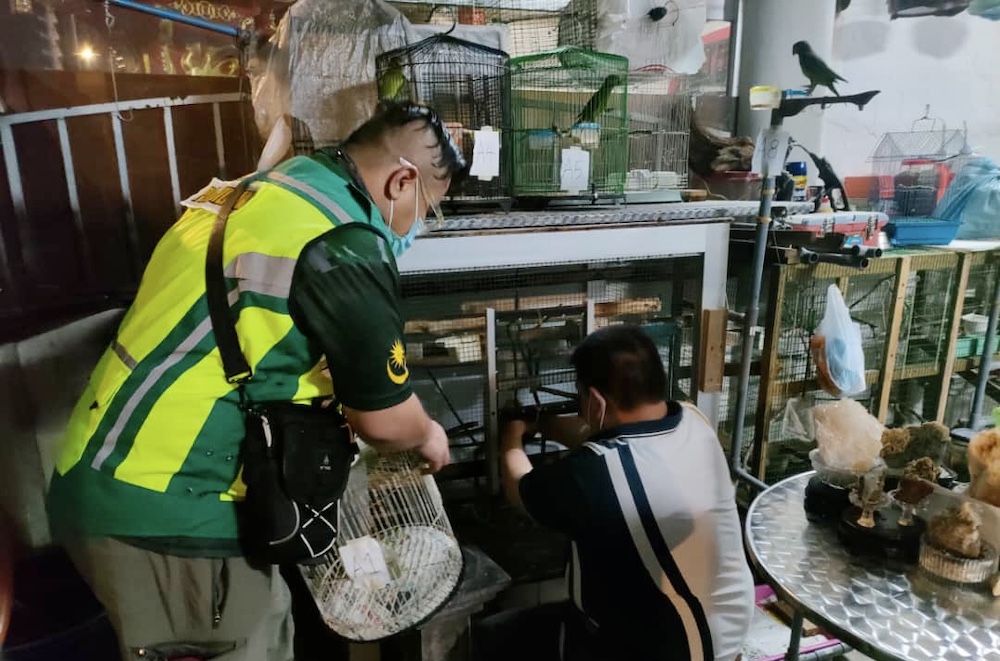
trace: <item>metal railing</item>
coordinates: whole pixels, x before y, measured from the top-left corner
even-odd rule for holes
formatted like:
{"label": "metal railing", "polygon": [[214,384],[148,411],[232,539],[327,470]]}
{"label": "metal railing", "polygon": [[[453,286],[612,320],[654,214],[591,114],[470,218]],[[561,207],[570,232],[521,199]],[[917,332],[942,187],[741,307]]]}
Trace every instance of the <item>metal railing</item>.
{"label": "metal railing", "polygon": [[[171,191],[176,213],[180,213],[180,186],[173,120],[173,108],[184,106],[211,105],[213,110],[215,143],[220,176],[226,177],[226,159],[220,106],[224,103],[241,103],[246,96],[239,93],[223,93],[175,98],[165,97],[113,102],[0,115],[0,149],[3,153],[9,190],[25,262],[31,263],[33,246],[25,229],[30,221],[26,203],[16,140],[13,127],[19,125],[48,122],[56,123],[68,195],[69,206],[74,219],[77,240],[85,262],[89,264],[90,253],[84,228],[67,120],[76,117],[107,115],[111,118],[119,181],[124,209],[128,241],[134,255],[139,255],[139,234],[135,219],[126,152],[122,129],[122,112],[162,108]],[[3,238],[0,233],[0,266],[5,282],[13,283],[9,257]]]}

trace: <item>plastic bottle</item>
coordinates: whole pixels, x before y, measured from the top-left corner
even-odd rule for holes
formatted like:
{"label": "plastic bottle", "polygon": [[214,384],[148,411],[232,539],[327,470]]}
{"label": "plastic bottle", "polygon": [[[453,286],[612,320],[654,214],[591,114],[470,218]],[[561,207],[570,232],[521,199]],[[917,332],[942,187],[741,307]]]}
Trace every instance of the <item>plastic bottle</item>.
{"label": "plastic bottle", "polygon": [[787,163],[787,170],[792,177],[794,182],[794,187],[792,197],[792,201],[806,201],[808,198],[808,177],[807,164],[801,161]]}

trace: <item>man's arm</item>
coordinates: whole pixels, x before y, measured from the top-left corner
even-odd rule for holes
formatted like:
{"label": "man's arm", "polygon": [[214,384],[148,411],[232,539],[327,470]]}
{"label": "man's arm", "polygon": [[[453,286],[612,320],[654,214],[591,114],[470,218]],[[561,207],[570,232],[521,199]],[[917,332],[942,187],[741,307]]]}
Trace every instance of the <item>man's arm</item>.
{"label": "man's arm", "polygon": [[523,508],[520,492],[520,482],[523,477],[532,471],[532,465],[523,448],[522,438],[531,430],[527,423],[519,420],[508,422],[502,433],[501,446],[501,468],[503,488],[505,495],[510,503]]}
{"label": "man's arm", "polygon": [[415,393],[411,395],[401,403],[379,411],[363,411],[344,406],[344,413],[353,430],[367,442],[380,451],[397,451],[415,449],[428,461],[429,472],[435,472],[449,463],[450,453],[447,436],[441,425],[429,418]]}
{"label": "man's arm", "polygon": [[585,465],[589,457],[575,453],[551,463],[534,469],[522,445],[524,435],[534,431],[531,424],[523,421],[512,421],[505,426],[501,439],[501,468],[504,493],[509,502],[524,509],[537,523],[574,536],[587,527],[586,499],[575,476],[580,467]]}
{"label": "man's arm", "polygon": [[585,421],[577,415],[561,415],[559,416],[543,416],[538,422],[538,431],[543,437],[561,444],[570,449],[575,449],[584,443],[591,434],[591,430]]}
{"label": "man's arm", "polygon": [[392,256],[383,238],[372,228],[359,223],[335,228],[307,246],[298,260],[289,297],[289,310],[298,327],[323,350],[333,382],[335,393],[353,430],[380,451],[416,449],[428,462],[431,470],[437,470],[448,463],[448,441],[443,429],[428,416],[410,386],[403,333],[404,325],[397,298],[398,276]]}

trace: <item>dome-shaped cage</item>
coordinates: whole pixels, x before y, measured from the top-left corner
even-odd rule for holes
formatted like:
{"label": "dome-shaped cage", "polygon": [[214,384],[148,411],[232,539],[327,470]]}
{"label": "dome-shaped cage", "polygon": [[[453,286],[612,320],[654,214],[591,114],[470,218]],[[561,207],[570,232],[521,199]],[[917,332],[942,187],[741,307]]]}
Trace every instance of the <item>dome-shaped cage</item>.
{"label": "dome-shaped cage", "polygon": [[462,552],[454,536],[438,489],[433,477],[421,473],[418,457],[411,453],[379,454],[362,443],[358,461],[352,468],[348,485],[340,503],[338,548],[322,557],[318,563],[299,567],[327,627],[346,638],[355,641],[374,641],[400,632],[426,620],[447,601],[459,583],[463,565]]}

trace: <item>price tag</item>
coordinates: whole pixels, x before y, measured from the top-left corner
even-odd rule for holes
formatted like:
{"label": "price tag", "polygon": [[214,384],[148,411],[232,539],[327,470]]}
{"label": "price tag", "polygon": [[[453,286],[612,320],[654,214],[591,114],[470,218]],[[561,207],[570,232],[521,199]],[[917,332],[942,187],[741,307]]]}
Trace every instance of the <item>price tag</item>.
{"label": "price tag", "polygon": [[756,140],[751,171],[764,177],[771,176],[776,176],[782,172],[789,147],[789,134],[783,130],[769,127],[760,132]]}
{"label": "price tag", "polygon": [[350,541],[337,549],[347,575],[355,582],[370,588],[377,589],[389,584],[391,580],[382,550],[378,542],[370,536],[363,536]]}
{"label": "price tag", "polygon": [[474,176],[483,181],[489,181],[499,175],[500,151],[500,135],[490,127],[486,126],[474,132],[474,140],[472,160],[470,171],[470,176]]}
{"label": "price tag", "polygon": [[560,179],[560,189],[565,192],[576,193],[589,187],[590,152],[575,146],[561,151]]}

